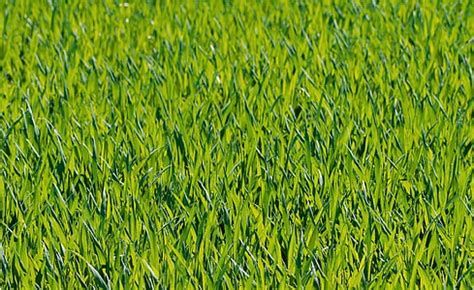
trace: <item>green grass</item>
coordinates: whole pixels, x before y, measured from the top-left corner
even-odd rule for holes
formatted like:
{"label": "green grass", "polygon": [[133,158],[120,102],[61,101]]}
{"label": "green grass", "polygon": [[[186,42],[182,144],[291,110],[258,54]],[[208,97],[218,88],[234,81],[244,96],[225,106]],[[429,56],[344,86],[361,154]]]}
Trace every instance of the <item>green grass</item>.
{"label": "green grass", "polygon": [[0,288],[170,288],[331,289],[340,288],[403,289],[423,288],[472,289],[474,285],[474,72],[474,3],[470,1],[266,1],[117,1],[2,0],[0,10]]}

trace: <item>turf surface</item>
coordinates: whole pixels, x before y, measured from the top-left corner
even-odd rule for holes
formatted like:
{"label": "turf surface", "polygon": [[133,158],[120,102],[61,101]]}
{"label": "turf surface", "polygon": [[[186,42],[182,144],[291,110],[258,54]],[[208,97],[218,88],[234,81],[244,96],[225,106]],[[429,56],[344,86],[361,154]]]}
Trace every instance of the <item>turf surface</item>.
{"label": "turf surface", "polygon": [[0,288],[170,288],[273,288],[324,289],[347,288],[404,289],[423,288],[472,289],[474,285],[473,171],[474,167],[474,93],[473,88],[474,2],[468,1],[152,1],[2,0],[0,10]]}

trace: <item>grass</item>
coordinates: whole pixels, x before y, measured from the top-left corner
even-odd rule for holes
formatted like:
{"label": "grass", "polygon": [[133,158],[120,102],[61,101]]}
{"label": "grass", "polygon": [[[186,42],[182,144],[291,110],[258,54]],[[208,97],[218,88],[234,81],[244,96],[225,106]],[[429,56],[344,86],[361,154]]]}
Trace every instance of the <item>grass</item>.
{"label": "grass", "polygon": [[271,288],[472,289],[474,285],[473,171],[474,167],[474,96],[473,85],[474,3],[470,1],[230,1],[117,1],[3,0],[0,7],[0,288],[170,288]]}

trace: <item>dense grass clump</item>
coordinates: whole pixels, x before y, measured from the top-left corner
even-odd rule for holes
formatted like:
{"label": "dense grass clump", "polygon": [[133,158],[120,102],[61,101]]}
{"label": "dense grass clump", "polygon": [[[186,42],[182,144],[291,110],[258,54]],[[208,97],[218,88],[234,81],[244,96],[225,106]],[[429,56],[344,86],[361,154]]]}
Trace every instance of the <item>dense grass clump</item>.
{"label": "dense grass clump", "polygon": [[268,0],[254,1],[131,1],[126,3],[110,0],[2,0],[0,10],[0,288],[107,288],[111,289],[150,288],[293,288],[304,289],[367,288],[388,289],[423,288],[472,289],[474,285],[474,172],[474,94],[473,85],[474,5],[472,1],[311,1]]}

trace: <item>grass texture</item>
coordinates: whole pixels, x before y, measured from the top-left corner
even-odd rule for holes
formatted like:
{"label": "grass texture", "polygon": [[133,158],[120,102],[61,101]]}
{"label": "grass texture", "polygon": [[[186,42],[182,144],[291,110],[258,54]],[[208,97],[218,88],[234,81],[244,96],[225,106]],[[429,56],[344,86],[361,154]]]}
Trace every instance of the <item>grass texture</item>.
{"label": "grass texture", "polygon": [[389,289],[472,289],[474,285],[474,146],[473,1],[360,1],[356,0],[312,1],[267,0],[263,1],[132,1],[125,3],[108,0],[2,0],[0,10],[0,288],[211,289],[334,289],[338,288]]}

